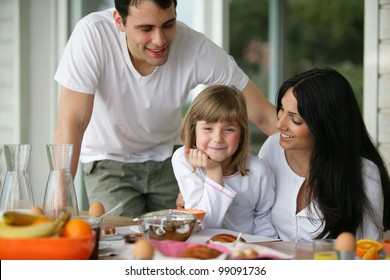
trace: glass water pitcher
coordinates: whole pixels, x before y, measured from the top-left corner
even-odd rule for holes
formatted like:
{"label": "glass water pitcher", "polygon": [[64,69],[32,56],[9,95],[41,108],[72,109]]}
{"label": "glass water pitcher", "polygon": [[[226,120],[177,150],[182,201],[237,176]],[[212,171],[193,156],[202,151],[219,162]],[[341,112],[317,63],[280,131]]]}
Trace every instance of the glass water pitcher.
{"label": "glass water pitcher", "polygon": [[48,144],[46,147],[50,170],[49,176],[48,178],[44,197],[43,210],[46,215],[57,218],[61,211],[65,210],[73,216],[78,216],[79,214],[78,207],[74,185],[72,176],[70,171],[70,167],[73,153],[73,144]]}
{"label": "glass water pitcher", "polygon": [[7,170],[4,181],[1,193],[0,208],[0,213],[11,210],[16,211],[28,212],[34,205],[33,195],[27,169],[31,149],[31,145],[27,144],[6,144],[4,147],[4,152]]}

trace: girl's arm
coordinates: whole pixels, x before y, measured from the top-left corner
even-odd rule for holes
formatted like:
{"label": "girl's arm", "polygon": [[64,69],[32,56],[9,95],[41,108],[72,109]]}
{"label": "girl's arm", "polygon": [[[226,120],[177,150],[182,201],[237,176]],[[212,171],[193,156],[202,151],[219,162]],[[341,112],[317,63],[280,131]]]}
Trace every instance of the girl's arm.
{"label": "girl's arm", "polygon": [[187,159],[184,152],[184,148],[180,148],[173,154],[172,161],[173,169],[182,195],[185,202],[185,208],[201,209],[207,212],[202,222],[203,228],[219,228],[223,221],[225,214],[236,194],[234,191],[229,188],[225,188],[217,182],[207,177],[204,168],[197,168],[194,172],[194,169]]}

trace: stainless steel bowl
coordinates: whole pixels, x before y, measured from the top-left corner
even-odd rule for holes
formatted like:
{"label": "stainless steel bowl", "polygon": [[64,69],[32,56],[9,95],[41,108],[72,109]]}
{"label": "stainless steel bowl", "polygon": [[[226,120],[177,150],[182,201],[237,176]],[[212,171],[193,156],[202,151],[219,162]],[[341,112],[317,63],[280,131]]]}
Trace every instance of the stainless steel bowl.
{"label": "stainless steel bowl", "polygon": [[145,214],[138,218],[133,219],[137,222],[140,230],[147,239],[160,240],[188,241],[196,230],[198,225],[197,220],[195,216],[189,213],[184,212],[171,209],[156,211]]}

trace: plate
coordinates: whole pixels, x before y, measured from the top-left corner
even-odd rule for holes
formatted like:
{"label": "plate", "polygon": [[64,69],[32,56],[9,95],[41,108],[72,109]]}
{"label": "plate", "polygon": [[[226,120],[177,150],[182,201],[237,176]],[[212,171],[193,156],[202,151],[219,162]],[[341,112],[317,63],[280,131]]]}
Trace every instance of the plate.
{"label": "plate", "polygon": [[87,260],[91,254],[95,244],[95,235],[88,235],[90,236],[76,237],[69,238],[67,237],[58,237],[36,238],[21,239],[13,238],[0,238],[0,259],[3,260]]}
{"label": "plate", "polygon": [[108,241],[123,240],[125,235],[133,233],[140,233],[138,226],[125,226],[123,227],[119,227],[115,228],[116,232],[117,233],[111,234],[105,234],[100,236],[100,241]]}
{"label": "plate", "polygon": [[122,237],[122,240],[104,241],[100,241],[99,244],[99,257],[105,256],[109,256],[118,255],[122,253],[122,252],[126,247],[126,245]]}
{"label": "plate", "polygon": [[111,243],[107,241],[100,241],[99,244],[99,250],[105,250],[111,247]]}

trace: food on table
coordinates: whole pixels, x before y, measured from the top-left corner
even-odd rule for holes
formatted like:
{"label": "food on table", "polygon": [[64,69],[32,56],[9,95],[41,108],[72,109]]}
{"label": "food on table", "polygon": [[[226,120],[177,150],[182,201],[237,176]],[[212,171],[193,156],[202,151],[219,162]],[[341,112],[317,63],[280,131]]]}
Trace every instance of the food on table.
{"label": "food on table", "polygon": [[42,223],[45,223],[53,221],[53,218],[49,217],[41,217],[43,218],[39,218],[34,221],[33,222],[32,224],[34,225]]}
{"label": "food on table", "polygon": [[206,213],[204,210],[196,209],[191,209],[177,208],[178,211],[186,212],[191,214],[195,216],[197,220],[203,220]]}
{"label": "food on table", "polygon": [[237,251],[233,251],[230,255],[231,258],[236,259],[253,259],[257,258],[258,254],[256,250],[249,248],[245,248],[247,249]]}
{"label": "food on table", "polygon": [[150,241],[145,239],[140,239],[136,241],[133,248],[133,255],[136,259],[145,260],[149,260],[153,259],[154,255],[154,248]]}
{"label": "food on table", "polygon": [[[236,241],[238,236],[237,236],[230,234],[217,234],[210,238],[206,243],[211,243],[214,241],[226,243],[231,243]],[[246,242],[246,240],[240,236],[239,241],[244,242]]]}
{"label": "food on table", "polygon": [[2,220],[3,223],[9,225],[20,226],[24,226],[33,224],[34,221],[41,218],[48,218],[54,220],[48,216],[42,215],[28,213],[24,213],[15,211],[7,211],[3,213]]}
{"label": "food on table", "polygon": [[356,248],[356,242],[355,237],[352,233],[348,232],[343,232],[337,236],[335,243],[335,249],[338,251],[352,251],[354,252]]}
{"label": "food on table", "polygon": [[376,260],[381,259],[379,255],[383,247],[381,243],[374,240],[366,239],[361,239],[356,242],[356,255],[362,259],[367,259]]}
{"label": "food on table", "polygon": [[116,229],[115,227],[111,227],[105,226],[107,227],[103,227],[101,231],[102,236],[103,235],[114,234],[116,233]]}
{"label": "food on table", "polygon": [[168,210],[163,210],[152,212],[147,213],[138,218],[133,219],[137,222],[141,232],[144,234],[145,238],[155,240],[162,240],[185,241],[189,240],[193,234],[196,230],[198,224],[196,219],[194,215],[184,212],[171,209],[166,209]]}
{"label": "food on table", "polygon": [[37,206],[35,206],[30,209],[30,214],[43,215],[44,215],[44,212],[41,207]]}
{"label": "food on table", "polygon": [[89,216],[99,217],[105,213],[105,208],[103,204],[101,202],[97,201],[97,202],[92,203],[89,208],[88,215],[89,213]]}
{"label": "food on table", "polygon": [[[21,213],[24,215],[16,215],[13,211],[8,211],[3,214],[3,221],[0,225],[0,238],[28,238],[51,237],[58,236],[60,232],[64,225],[68,222],[70,215],[66,212],[61,212],[58,219],[54,219],[50,221],[44,223],[40,223],[34,224],[34,222],[45,217],[46,216],[38,216],[25,213]],[[23,222],[19,220],[15,221],[15,216],[18,220],[20,217]],[[25,224],[27,220],[30,223]]]}
{"label": "food on table", "polygon": [[215,249],[202,245],[196,245],[198,246],[191,247],[186,249],[181,253],[179,257],[184,258],[193,258],[205,260],[206,259],[212,259],[217,257],[223,253]]}
{"label": "food on table", "polygon": [[65,224],[60,234],[63,237],[75,237],[88,236],[93,235],[93,230],[90,224],[86,221],[85,220],[76,218],[69,221]]}
{"label": "food on table", "polygon": [[139,240],[141,239],[145,239],[142,233],[132,233],[124,235],[124,238],[125,242],[130,243],[134,243]]}
{"label": "food on table", "polygon": [[385,239],[382,241],[382,245],[383,249],[387,255],[388,259],[390,259],[390,239]]}

